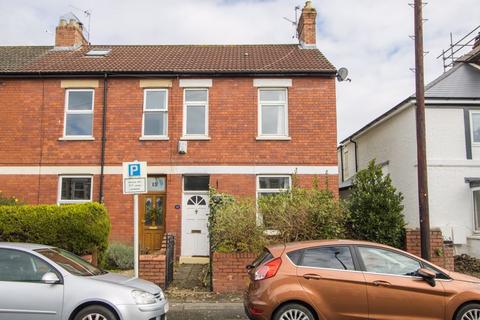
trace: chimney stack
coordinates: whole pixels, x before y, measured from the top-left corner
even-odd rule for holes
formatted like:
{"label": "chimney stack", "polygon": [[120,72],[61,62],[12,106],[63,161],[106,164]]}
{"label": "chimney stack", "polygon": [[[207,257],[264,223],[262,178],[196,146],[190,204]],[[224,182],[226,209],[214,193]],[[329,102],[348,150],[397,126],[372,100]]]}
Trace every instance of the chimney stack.
{"label": "chimney stack", "polygon": [[308,47],[315,48],[316,46],[316,18],[317,14],[316,10],[313,6],[311,1],[306,1],[305,5],[302,11],[297,27],[297,33],[299,41],[301,46],[308,48]]}
{"label": "chimney stack", "polygon": [[85,38],[83,32],[83,24],[79,21],[75,19],[70,19],[60,18],[59,24],[56,28],[55,39],[55,47],[78,47],[84,45],[88,45],[88,42]]}

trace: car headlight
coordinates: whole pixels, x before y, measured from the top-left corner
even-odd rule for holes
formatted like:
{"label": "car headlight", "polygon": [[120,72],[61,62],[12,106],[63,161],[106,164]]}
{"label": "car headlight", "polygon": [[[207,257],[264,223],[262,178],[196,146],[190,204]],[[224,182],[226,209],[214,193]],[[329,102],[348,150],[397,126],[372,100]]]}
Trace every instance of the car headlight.
{"label": "car headlight", "polygon": [[150,293],[143,291],[137,290],[133,290],[131,293],[134,300],[137,305],[141,305],[152,304],[156,303],[156,300],[154,295]]}
{"label": "car headlight", "polygon": [[160,289],[159,296],[159,300],[164,300],[165,298],[164,292],[161,290]]}

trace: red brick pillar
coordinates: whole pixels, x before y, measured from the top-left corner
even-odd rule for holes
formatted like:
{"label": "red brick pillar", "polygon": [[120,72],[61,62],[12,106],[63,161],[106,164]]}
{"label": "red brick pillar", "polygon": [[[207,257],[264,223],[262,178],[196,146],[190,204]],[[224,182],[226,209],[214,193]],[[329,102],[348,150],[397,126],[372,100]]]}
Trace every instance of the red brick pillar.
{"label": "red brick pillar", "polygon": [[[454,261],[453,244],[444,241],[441,230],[437,229],[432,229],[430,237],[431,255],[431,261],[432,263],[449,270],[454,270]],[[421,256],[420,235],[420,231],[417,229],[409,229],[406,231],[405,244],[405,250],[408,252],[417,256]]]}

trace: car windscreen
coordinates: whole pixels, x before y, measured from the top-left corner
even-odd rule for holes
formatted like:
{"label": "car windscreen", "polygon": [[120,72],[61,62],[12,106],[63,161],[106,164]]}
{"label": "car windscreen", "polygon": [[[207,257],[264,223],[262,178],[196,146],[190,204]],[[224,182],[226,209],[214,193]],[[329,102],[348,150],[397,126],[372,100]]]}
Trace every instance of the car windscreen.
{"label": "car windscreen", "polygon": [[81,258],[65,250],[57,248],[48,248],[46,249],[42,249],[34,250],[38,253],[46,257],[52,261],[59,265],[69,272],[74,275],[81,276],[93,276],[98,275],[106,273],[98,268],[92,265]]}

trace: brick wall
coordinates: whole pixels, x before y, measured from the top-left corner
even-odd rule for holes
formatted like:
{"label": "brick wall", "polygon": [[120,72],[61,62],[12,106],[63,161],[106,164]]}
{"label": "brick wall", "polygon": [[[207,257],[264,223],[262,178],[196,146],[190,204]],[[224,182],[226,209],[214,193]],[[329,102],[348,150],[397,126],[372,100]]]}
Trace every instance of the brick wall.
{"label": "brick wall", "polygon": [[153,254],[151,255],[140,255],[139,260],[139,277],[145,280],[150,281],[164,288],[165,280],[165,264],[166,256],[163,254]]}
{"label": "brick wall", "polygon": [[248,253],[216,253],[213,254],[213,272],[212,277],[213,287],[213,291],[217,293],[222,293],[243,292],[247,287],[249,281],[246,266],[254,261],[257,256],[256,254]]}
{"label": "brick wall", "polygon": [[[431,262],[439,266],[449,270],[454,270],[454,260],[453,245],[450,243],[445,243],[443,239],[442,232],[439,230],[431,230],[430,240],[431,244]],[[420,230],[416,229],[409,229],[406,233],[405,249],[408,252],[418,256],[421,256]]]}
{"label": "brick wall", "polygon": [[[120,166],[122,162],[136,159],[147,161],[149,166],[190,165],[289,165],[336,166],[336,114],[335,79],[319,77],[293,77],[293,86],[288,89],[289,133],[291,141],[257,141],[258,107],[258,88],[253,87],[253,79],[249,77],[221,77],[213,79],[213,85],[209,90],[209,134],[211,141],[188,141],[188,154],[180,155],[177,151],[177,144],[182,134],[183,104],[183,88],[179,87],[179,80],[175,78],[168,92],[168,141],[139,141],[141,133],[143,98],[143,91],[138,78],[113,78],[109,80],[105,162],[107,166]],[[95,89],[93,131],[94,141],[62,141],[64,125],[65,89],[61,88],[61,78],[43,79],[0,79],[0,103],[3,107],[0,123],[2,130],[0,137],[0,166],[69,166],[91,168],[100,166],[101,135],[103,92],[103,80],[99,78],[99,87]],[[7,196],[13,195],[28,204],[57,203],[58,187],[58,175],[31,174],[0,175],[0,189]],[[104,201],[109,211],[112,224],[111,240],[131,243],[133,238],[133,198],[122,193],[121,175],[107,174],[104,179]],[[182,176],[175,174],[167,176],[166,232],[177,235],[176,255],[180,255],[181,241],[181,208],[177,210],[176,205],[182,205]],[[212,185],[220,191],[231,193],[238,196],[255,196],[255,175],[222,174],[211,176]],[[98,202],[99,188],[99,175],[95,174],[93,178],[93,200]],[[329,175],[328,180],[331,191],[337,193],[337,175]],[[311,185],[313,175],[299,176],[300,185]],[[326,181],[321,175],[318,180],[321,185]]]}

